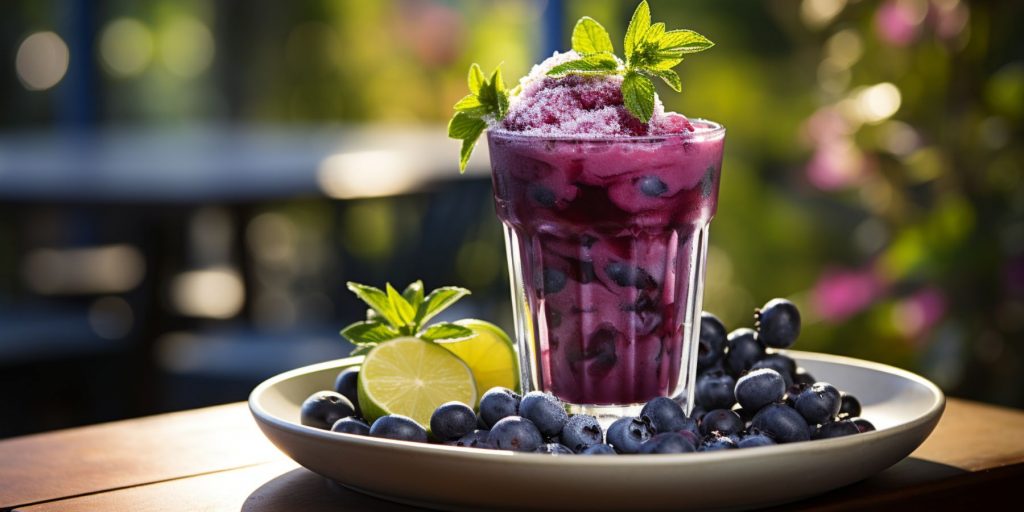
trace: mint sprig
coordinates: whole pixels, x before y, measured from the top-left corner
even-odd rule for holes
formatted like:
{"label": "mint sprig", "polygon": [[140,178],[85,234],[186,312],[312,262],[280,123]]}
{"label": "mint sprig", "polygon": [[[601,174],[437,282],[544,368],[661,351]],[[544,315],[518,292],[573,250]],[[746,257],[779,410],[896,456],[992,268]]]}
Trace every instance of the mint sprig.
{"label": "mint sprig", "polygon": [[691,30],[677,30],[667,31],[664,23],[652,23],[649,5],[644,0],[637,7],[628,26],[624,39],[624,51],[626,58],[624,62],[615,56],[608,33],[598,22],[588,17],[581,18],[574,28],[572,36],[572,47],[582,58],[555,66],[546,74],[556,77],[572,74],[596,75],[623,74],[622,92],[624,104],[631,114],[647,124],[653,115],[655,91],[652,79],[657,78],[662,80],[676,92],[680,92],[682,87],[680,76],[672,69],[682,61],[684,54],[695,53],[711,48],[714,44],[704,36]]}
{"label": "mint sprig", "polygon": [[440,322],[428,326],[427,322],[463,297],[470,294],[469,290],[457,287],[440,287],[425,295],[422,281],[417,281],[407,286],[401,294],[389,282],[383,290],[370,286],[352,282],[347,283],[348,288],[369,306],[366,320],[353,323],[342,330],[341,334],[356,346],[351,355],[363,354],[380,343],[404,336],[414,336],[431,342],[451,342],[470,337],[474,334],[471,329],[450,322]]}
{"label": "mint sprig", "polygon": [[508,111],[509,101],[509,94],[503,82],[500,66],[495,68],[489,79],[485,77],[479,65],[475,63],[470,66],[468,78],[469,93],[454,105],[455,113],[448,125],[448,137],[462,141],[459,168],[461,173],[465,171],[465,167],[479,137],[487,126],[487,117],[497,122],[504,118]]}

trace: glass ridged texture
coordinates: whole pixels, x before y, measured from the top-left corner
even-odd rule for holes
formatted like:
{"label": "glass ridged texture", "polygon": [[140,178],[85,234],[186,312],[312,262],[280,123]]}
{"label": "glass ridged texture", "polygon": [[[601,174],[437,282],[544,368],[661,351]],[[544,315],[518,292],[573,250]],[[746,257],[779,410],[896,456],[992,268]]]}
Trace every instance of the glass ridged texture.
{"label": "glass ridged texture", "polygon": [[695,131],[684,135],[640,137],[584,138],[531,136],[493,130],[488,133],[496,211],[504,226],[524,391],[539,390],[551,392],[578,412],[618,415],[658,396],[672,396],[691,406],[709,224],[716,210],[725,128],[707,121],[694,121]]}

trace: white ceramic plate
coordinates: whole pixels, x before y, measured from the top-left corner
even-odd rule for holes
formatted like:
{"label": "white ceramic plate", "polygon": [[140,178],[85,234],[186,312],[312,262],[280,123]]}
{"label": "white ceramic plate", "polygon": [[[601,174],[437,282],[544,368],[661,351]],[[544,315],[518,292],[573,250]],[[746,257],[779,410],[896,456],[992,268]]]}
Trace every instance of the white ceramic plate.
{"label": "white ceramic plate", "polygon": [[341,368],[358,364],[361,358],[344,359],[300,368],[269,379],[254,389],[248,402],[259,427],[276,446],[301,465],[347,487],[396,502],[449,510],[660,510],[733,509],[778,504],[814,495],[864,479],[900,461],[920,445],[936,425],[944,408],[944,395],[935,385],[920,376],[890,366],[844,357],[792,351],[787,353],[812,375],[856,396],[863,405],[862,416],[872,422],[879,430],[847,437],[758,448],[678,455],[562,456],[450,447],[340,434],[299,425],[299,404],[314,391],[332,388],[334,378]]}

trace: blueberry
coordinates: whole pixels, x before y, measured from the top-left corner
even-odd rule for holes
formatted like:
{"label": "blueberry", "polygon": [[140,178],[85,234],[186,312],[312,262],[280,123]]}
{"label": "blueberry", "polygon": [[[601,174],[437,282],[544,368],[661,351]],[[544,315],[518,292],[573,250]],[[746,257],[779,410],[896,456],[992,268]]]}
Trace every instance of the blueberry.
{"label": "blueberry", "polygon": [[627,264],[620,262],[611,262],[605,266],[605,272],[612,281],[622,287],[632,286],[634,277],[631,272],[630,268]]}
{"label": "blueberry", "polygon": [[460,402],[454,401],[442,404],[432,414],[430,420],[431,433],[438,439],[442,441],[451,441],[456,440],[473,431],[477,425],[477,418],[472,408]]}
{"label": "blueberry", "polygon": [[355,410],[351,402],[339,393],[331,391],[318,391],[307,398],[303,403],[300,410],[300,422],[304,425],[326,430],[330,429],[337,420],[354,415]]}
{"label": "blueberry", "polygon": [[620,453],[637,453],[640,449],[642,444],[650,439],[655,433],[653,427],[648,423],[639,418],[624,417],[618,419],[609,426],[607,436],[607,441]]}
{"label": "blueberry", "polygon": [[449,443],[455,446],[481,448],[493,448],[489,441],[489,431],[487,430],[476,429],[455,441]]}
{"label": "blueberry", "polygon": [[768,354],[752,365],[751,370],[766,368],[773,369],[781,375],[787,388],[793,384],[793,380],[796,370],[796,364],[794,360],[787,356],[782,354]]}
{"label": "blueberry", "polygon": [[876,430],[875,426],[867,420],[862,418],[854,418],[850,419],[858,428],[858,430],[862,433]]}
{"label": "blueberry", "polygon": [[713,370],[704,373],[697,378],[695,386],[695,401],[706,410],[719,409],[729,409],[735,401],[734,389],[736,382],[731,376],[720,370]]}
{"label": "blueberry", "polygon": [[786,348],[792,345],[800,335],[801,323],[799,311],[793,303],[785,299],[777,298],[769,301],[755,313],[757,320],[758,339],[767,347],[780,348]]}
{"label": "blueberry", "polygon": [[583,356],[592,362],[587,369],[588,374],[595,377],[604,377],[614,366],[618,359],[617,352],[617,344],[624,336],[609,322],[604,322],[587,338],[586,350]]}
{"label": "blueberry", "polygon": [[576,452],[581,452],[592,446],[601,444],[603,441],[603,432],[599,423],[595,417],[588,415],[578,414],[570,417],[563,428],[561,436],[561,442]]}
{"label": "blueberry", "polygon": [[774,445],[777,443],[766,435],[759,433],[751,433],[741,438],[740,442],[736,444],[738,448],[747,448],[765,446]]}
{"label": "blueberry", "polygon": [[676,432],[664,432],[655,435],[641,446],[639,453],[644,454],[673,454],[695,452],[696,448],[689,438]]}
{"label": "blueberry", "polygon": [[832,420],[839,412],[841,405],[841,398],[838,389],[828,383],[818,382],[795,397],[794,407],[806,420],[810,424],[823,424]]}
{"label": "blueberry", "polygon": [[713,432],[718,432],[724,435],[736,434],[744,429],[744,423],[738,414],[730,410],[722,409],[716,409],[705,414],[700,426],[701,433],[705,436],[709,435]]}
{"label": "blueberry", "polygon": [[489,432],[488,440],[496,449],[530,452],[535,450],[543,443],[541,434],[535,425],[528,420],[518,416],[508,416],[498,421]]}
{"label": "blueberry", "polygon": [[507,388],[499,387],[494,387],[487,391],[482,397],[479,404],[480,416],[484,423],[484,426],[490,428],[503,418],[517,415],[521,398],[518,394]]}
{"label": "blueberry", "polygon": [[700,182],[702,197],[706,199],[709,198],[714,190],[715,174],[716,170],[714,166],[710,166],[706,169],[705,173]]}
{"label": "blueberry", "polygon": [[751,371],[738,380],[735,387],[735,396],[737,401],[743,409],[752,413],[758,411],[764,406],[782,400],[786,389],[785,383],[781,375],[773,369],[766,368]]}
{"label": "blueberry", "polygon": [[708,409],[695,400],[695,405],[691,411],[690,418],[695,421],[699,423],[703,417],[706,413]]}
{"label": "blueberry", "polygon": [[822,439],[846,436],[860,433],[858,426],[852,420],[838,420],[820,425],[811,432],[811,439]]}
{"label": "blueberry", "polygon": [[632,266],[622,262],[613,261],[607,264],[604,269],[609,278],[616,284],[623,287],[634,287],[638,289],[652,289],[657,288],[657,284],[653,277],[650,273],[640,268]]}
{"label": "blueberry", "polygon": [[367,423],[362,420],[354,417],[346,417],[338,420],[331,426],[331,431],[336,432],[353,434],[366,436],[369,435],[370,427]]}
{"label": "blueberry", "polygon": [[653,176],[647,176],[639,179],[638,184],[639,188],[644,195],[651,197],[658,197],[668,191],[668,187],[660,178]]}
{"label": "blueberry", "polygon": [[686,429],[688,430],[681,430],[676,433],[688,440],[690,444],[696,447],[701,443],[702,436],[697,429],[692,430]]}
{"label": "blueberry", "polygon": [[586,455],[615,455],[616,453],[614,449],[610,445],[606,444],[599,444],[588,447],[579,454]]}
{"label": "blueberry", "polygon": [[812,375],[808,373],[803,368],[798,368],[794,376],[793,384],[803,384],[807,386],[813,385],[817,381]]}
{"label": "blueberry", "polygon": [[369,435],[375,437],[427,443],[428,438],[426,430],[415,421],[408,417],[400,415],[389,415],[383,416],[374,421],[369,430]]}
{"label": "blueberry", "polygon": [[862,409],[859,400],[854,396],[841,392],[841,403],[840,410],[837,417],[841,419],[847,419],[860,416]]}
{"label": "blueberry", "polygon": [[698,369],[705,369],[710,367],[722,359],[725,352],[727,332],[723,324],[717,317],[710,313],[706,312],[702,312],[701,319],[698,352]]}
{"label": "blueberry", "polygon": [[689,418],[685,418],[681,423],[676,431],[679,432],[689,432],[693,434],[698,437],[700,436],[699,425],[698,421],[694,416]]}
{"label": "blueberry", "polygon": [[543,272],[543,290],[545,295],[554,294],[563,290],[566,284],[566,274],[559,270],[552,268],[545,268]]}
{"label": "blueberry", "polygon": [[546,443],[541,445],[534,451],[537,453],[542,453],[552,455],[570,455],[574,454],[573,450],[559,443]]}
{"label": "blueberry", "polygon": [[731,437],[717,433],[713,433],[706,437],[698,448],[698,451],[703,452],[733,449],[737,449],[737,444]]}
{"label": "blueberry", "polygon": [[734,412],[743,420],[745,424],[750,422],[757,411],[743,408],[740,404],[736,404],[730,409]]}
{"label": "blueberry", "polygon": [[528,193],[531,198],[542,206],[549,208],[553,208],[556,204],[556,195],[552,190],[542,185],[541,185],[532,182],[528,188]]}
{"label": "blueberry", "polygon": [[656,397],[645,404],[639,415],[644,418],[654,427],[655,431],[659,433],[674,432],[685,428],[687,419],[681,406],[671,398],[665,397]]}
{"label": "blueberry", "polygon": [[748,328],[741,328],[733,331],[727,337],[728,350],[725,357],[725,368],[734,376],[738,376],[752,367],[754,363],[761,359],[764,355],[764,348],[758,340],[756,332]]}
{"label": "blueberry", "polygon": [[783,403],[791,407],[795,407],[795,400],[798,395],[813,385],[813,383],[809,384],[805,383],[795,383],[787,387],[786,395],[784,396]]}
{"label": "blueberry", "polygon": [[337,375],[334,385],[334,391],[347,398],[354,407],[355,415],[360,416],[361,412],[358,401],[357,382],[359,373],[358,368],[346,368]]}
{"label": "blueberry", "polygon": [[750,426],[769,436],[778,443],[785,443],[810,440],[810,430],[804,418],[794,409],[782,404],[771,404],[762,408],[754,417]]}
{"label": "blueberry", "polygon": [[646,290],[652,290],[658,287],[657,283],[653,276],[650,273],[643,269],[638,267],[636,270],[636,276],[634,281],[634,285],[637,289]]}
{"label": "blueberry", "polygon": [[551,394],[538,391],[534,391],[523,396],[519,408],[519,415],[532,422],[544,436],[551,437],[559,434],[568,420],[568,416],[562,403]]}

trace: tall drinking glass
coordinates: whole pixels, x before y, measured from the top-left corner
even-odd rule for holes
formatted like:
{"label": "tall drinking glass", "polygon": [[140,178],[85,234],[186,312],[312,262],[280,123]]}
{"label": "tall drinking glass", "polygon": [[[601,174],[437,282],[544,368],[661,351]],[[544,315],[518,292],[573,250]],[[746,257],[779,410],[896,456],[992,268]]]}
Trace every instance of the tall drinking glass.
{"label": "tall drinking glass", "polygon": [[488,131],[496,211],[504,228],[524,391],[544,390],[567,402],[571,411],[605,417],[636,414],[644,402],[661,395],[677,398],[689,414],[692,402],[709,225],[716,210],[725,129],[717,123],[695,119],[693,132],[669,135],[624,137],[535,136],[497,130]]}

